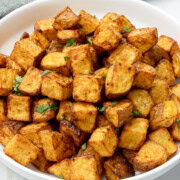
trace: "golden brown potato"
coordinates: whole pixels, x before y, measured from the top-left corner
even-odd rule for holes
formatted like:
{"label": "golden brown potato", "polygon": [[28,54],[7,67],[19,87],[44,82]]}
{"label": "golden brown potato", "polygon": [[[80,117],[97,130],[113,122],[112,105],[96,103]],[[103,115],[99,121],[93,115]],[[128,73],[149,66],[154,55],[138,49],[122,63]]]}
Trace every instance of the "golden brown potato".
{"label": "golden brown potato", "polygon": [[179,101],[180,101],[180,84],[175,84],[177,85],[174,85],[169,88],[170,92],[171,93],[176,95]]}
{"label": "golden brown potato", "polygon": [[169,131],[172,137],[175,141],[180,141],[180,127],[179,122],[180,116],[179,114],[176,120],[173,125],[169,128]]}
{"label": "golden brown potato", "polygon": [[101,76],[93,75],[76,75],[73,80],[73,99],[77,101],[84,101],[86,102],[95,103],[99,102],[102,98],[102,93],[104,85],[104,82]]}
{"label": "golden brown potato", "polygon": [[64,45],[59,43],[57,39],[56,40],[52,40],[48,49],[46,49],[46,52],[47,54],[53,52],[62,52],[62,51],[64,47]]}
{"label": "golden brown potato", "polygon": [[171,136],[166,128],[161,128],[157,129],[156,131],[154,131],[148,135],[149,140],[153,141],[161,145],[166,149],[167,153],[167,157],[169,158],[177,152],[178,148],[174,141],[173,140]]}
{"label": "golden brown potato", "polygon": [[90,138],[88,143],[94,148],[96,152],[97,152],[103,157],[108,157],[112,156],[116,148],[118,143],[118,139],[112,127],[113,126],[104,126],[106,127],[101,127],[96,129],[92,134]]}
{"label": "golden brown potato", "polygon": [[152,86],[152,84],[155,78],[156,74],[156,69],[151,66],[144,63],[139,62],[135,64],[136,69],[136,73],[134,79],[133,86],[144,89],[150,89]]}
{"label": "golden brown potato", "polygon": [[137,152],[132,150],[124,149],[123,148],[122,153],[127,160],[131,165],[134,165],[134,160],[137,154]]}
{"label": "golden brown potato", "polygon": [[7,109],[5,99],[0,99],[0,123],[2,123],[4,121],[8,120],[7,115]]}
{"label": "golden brown potato", "polygon": [[71,28],[75,26],[78,22],[79,21],[79,17],[68,7],[67,7],[60,12],[60,13],[55,16],[55,21],[54,19],[53,27],[58,30],[70,29]]}
{"label": "golden brown potato", "polygon": [[0,53],[0,68],[5,68],[6,66],[7,61],[8,57],[8,56],[5,55]]}
{"label": "golden brown potato", "polygon": [[23,121],[30,122],[32,120],[31,117],[31,101],[32,101],[31,97],[25,96],[19,96],[12,94],[8,96],[7,111],[8,109],[7,114],[7,116],[9,120]]}
{"label": "golden brown potato", "polygon": [[100,76],[105,80],[107,75],[108,69],[107,67],[102,67],[104,68],[101,68],[95,71],[94,74]]}
{"label": "golden brown potato", "polygon": [[131,100],[134,106],[134,110],[138,111],[140,113],[139,116],[140,117],[145,117],[147,116],[154,105],[153,101],[149,93],[148,92],[148,91],[140,89],[133,89],[135,90],[131,90],[128,94],[128,96],[127,96],[129,100]]}
{"label": "golden brown potato", "polygon": [[89,45],[89,49],[92,63],[93,63],[93,68],[95,69],[99,68],[99,64],[96,51],[94,47],[90,46]]}
{"label": "golden brown potato", "polygon": [[174,53],[174,55],[172,57],[172,63],[174,71],[175,76],[178,78],[180,78],[180,52],[178,52]]}
{"label": "golden brown potato", "polygon": [[128,92],[132,86],[134,78],[135,71],[135,67],[133,66],[121,65],[123,64],[118,63],[114,63],[109,69],[107,75],[105,83],[105,93],[108,98],[116,98],[120,97]]}
{"label": "golden brown potato", "polygon": [[177,109],[177,110],[180,115],[180,102],[175,94],[171,94],[169,101],[170,100],[171,100],[175,102]]}
{"label": "golden brown potato", "polygon": [[139,150],[140,148],[143,144],[146,138],[147,130],[149,126],[149,121],[147,119],[141,118],[135,118],[128,122],[127,122],[123,128],[122,132],[120,136],[119,143],[119,147],[122,148],[132,150]]}
{"label": "golden brown potato", "polygon": [[171,100],[172,101],[164,101],[164,102],[157,105],[153,107],[150,113],[150,126],[152,130],[155,130],[161,127],[170,127],[175,121],[177,117],[178,113],[177,108],[175,102]]}
{"label": "golden brown potato", "polygon": [[26,166],[36,159],[39,152],[39,149],[34,145],[27,139],[22,136],[23,135],[17,134],[16,134],[5,147],[4,150],[5,154],[13,159],[17,162],[24,166]]}
{"label": "golden brown potato", "polygon": [[157,142],[151,141],[147,141],[141,148],[134,160],[134,163],[135,169],[141,172],[147,171],[155,168],[163,164],[167,161],[167,153],[165,148],[161,145],[156,143]]}
{"label": "golden brown potato", "polygon": [[129,33],[127,38],[128,42],[129,43],[136,47],[138,49],[143,53],[144,53],[150,49],[157,43],[158,39],[158,35],[157,28],[151,27],[153,28],[149,28],[135,29],[133,30]]}

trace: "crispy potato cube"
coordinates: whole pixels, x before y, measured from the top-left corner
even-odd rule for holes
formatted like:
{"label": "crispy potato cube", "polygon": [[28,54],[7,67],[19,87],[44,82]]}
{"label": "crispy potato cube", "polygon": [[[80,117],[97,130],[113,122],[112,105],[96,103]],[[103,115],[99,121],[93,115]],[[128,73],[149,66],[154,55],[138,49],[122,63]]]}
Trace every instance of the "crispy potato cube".
{"label": "crispy potato cube", "polygon": [[102,67],[104,68],[101,68],[95,71],[94,74],[99,76],[103,76],[101,77],[105,80],[108,72],[108,68],[106,67]]}
{"label": "crispy potato cube", "polygon": [[22,67],[25,71],[31,66],[35,66],[35,67],[39,65],[41,60],[44,55],[45,51],[39,46],[37,45],[32,41],[28,38],[21,40],[15,43],[14,48],[10,56],[10,58]]}
{"label": "crispy potato cube", "polygon": [[172,57],[172,63],[174,71],[175,76],[178,78],[180,78],[180,52],[178,52],[174,53],[174,55]]}
{"label": "crispy potato cube", "polygon": [[78,23],[79,19],[79,18],[69,7],[65,7],[67,8],[63,9],[60,13],[55,16],[55,22],[54,20],[53,26],[55,29],[60,30],[69,29],[73,27]]}
{"label": "crispy potato cube", "polygon": [[150,126],[152,130],[155,130],[161,127],[169,127],[174,123],[176,119],[178,114],[177,107],[174,101],[170,100],[172,101],[164,101],[164,102],[157,105],[153,107],[150,113]]}
{"label": "crispy potato cube", "polygon": [[8,96],[7,111],[8,109],[7,116],[9,120],[12,120],[21,121],[30,122],[31,120],[31,101],[32,101],[31,97],[25,96],[19,96],[12,94]]}
{"label": "crispy potato cube", "polygon": [[38,69],[33,67],[30,67],[27,71],[20,84],[18,88],[21,93],[25,95],[34,96],[36,96],[40,94],[41,86],[42,75],[41,77],[42,72]]}
{"label": "crispy potato cube", "polygon": [[5,154],[13,159],[17,162],[24,166],[26,166],[30,163],[36,159],[39,152],[39,149],[34,145],[27,139],[22,136],[23,135],[17,134],[16,134],[5,147],[4,150]]}
{"label": "crispy potato cube", "polygon": [[97,108],[93,105],[88,103],[82,102],[75,102],[73,105],[73,111],[72,109],[73,117],[73,123],[81,130],[89,133],[93,131],[95,127],[97,114]]}
{"label": "crispy potato cube", "polygon": [[133,112],[132,114],[133,109],[133,105],[131,101],[127,100],[121,100],[123,101],[115,102],[107,102],[103,103],[103,107],[107,108],[103,111],[103,114],[107,120],[111,122],[115,127],[119,127],[123,126],[125,122],[131,120],[133,117]]}
{"label": "crispy potato cube", "polygon": [[34,110],[40,106],[46,105],[48,104],[50,105],[55,104],[54,100],[48,98],[44,98],[42,99],[41,99],[34,101],[34,105],[32,115],[33,121],[36,123],[47,121],[48,121],[55,118],[56,117],[56,113],[55,110],[49,109],[46,110],[44,114],[37,112]]}
{"label": "crispy potato cube", "polygon": [[87,137],[87,133],[86,133],[82,131],[71,122],[66,120],[61,120],[60,123],[60,129],[59,129],[61,133],[64,133],[72,137],[76,146],[78,147],[82,145],[82,144],[86,138]]}
{"label": "crispy potato cube", "polygon": [[163,146],[167,151],[167,157],[169,158],[174,154],[177,152],[178,148],[174,141],[173,140],[171,136],[166,128],[160,128],[156,130],[149,134],[148,139],[149,137],[149,140],[153,141]]}
{"label": "crispy potato cube", "polygon": [[145,117],[147,116],[154,105],[153,101],[149,93],[148,92],[148,91],[140,89],[135,89],[131,91],[128,94],[128,99],[131,100],[134,106],[134,110],[139,111],[140,113],[139,117]]}
{"label": "crispy potato cube", "polygon": [[107,180],[123,179],[126,178],[131,177],[135,175],[135,173],[131,164],[129,164],[125,158],[119,153],[114,154],[112,157],[111,157],[107,159],[104,163],[105,173]]}
{"label": "crispy potato cube", "polygon": [[66,53],[58,52],[52,52],[50,53],[49,53],[43,58],[41,62],[40,67],[43,70],[49,70],[56,71],[61,74],[65,76],[70,76],[70,62],[69,58]]}
{"label": "crispy potato cube", "polygon": [[73,84],[73,99],[77,101],[83,101],[92,103],[96,103],[100,101],[102,98],[102,92],[104,84],[104,82],[101,76],[91,75],[77,75],[74,77]]}
{"label": "crispy potato cube", "polygon": [[180,102],[175,94],[171,94],[169,101],[170,100],[171,100],[175,102],[177,109],[178,113],[180,113]]}
{"label": "crispy potato cube", "polygon": [[25,127],[25,123],[23,122],[18,121],[14,121],[6,120],[8,121],[3,121],[0,125],[0,143],[4,146],[6,146],[9,142],[14,136],[15,134],[19,133],[19,131],[24,125]]}
{"label": "crispy potato cube", "polygon": [[[64,45],[59,43],[57,39],[56,40],[52,40],[49,47],[46,51],[47,54],[53,52],[62,52],[62,51],[64,47]],[[71,47],[70,45],[69,47]]]}
{"label": "crispy potato cube", "polygon": [[95,69],[99,68],[99,64],[96,51],[94,47],[90,46],[89,47],[89,48],[91,59],[93,66],[94,70]]}
{"label": "crispy potato cube", "polygon": [[34,28],[35,31],[39,31],[42,32],[42,33],[47,39],[51,41],[56,39],[57,37],[56,35],[57,33],[53,26],[54,20],[56,19],[52,18],[50,18],[46,19],[40,20],[35,23]]}
{"label": "crispy potato cube", "polygon": [[135,29],[133,30],[129,33],[127,38],[128,42],[129,43],[136,47],[138,49],[143,53],[144,53],[150,49],[157,43],[158,39],[158,35],[157,28],[151,27],[153,28],[149,28]]}
{"label": "crispy potato cube", "polygon": [[69,78],[53,72],[51,73],[45,74],[42,79],[41,92],[42,95],[44,96],[48,96],[50,98],[62,101],[63,100],[65,100],[71,97],[72,91],[72,80]]}
{"label": "crispy potato cube", "polygon": [[132,150],[139,150],[140,148],[143,144],[146,138],[147,130],[149,126],[149,121],[147,119],[141,118],[135,118],[128,122],[127,122],[123,128],[122,132],[120,136],[119,143],[119,147],[122,148]]}
{"label": "crispy potato cube", "polygon": [[60,162],[53,164],[52,166],[48,168],[48,172],[58,177],[58,179],[61,173],[63,177],[63,178],[69,180],[70,178],[70,174],[71,176],[70,171],[70,165],[71,159],[65,159]]}
{"label": "crispy potato cube", "polygon": [[164,102],[164,101],[169,99],[169,87],[166,81],[159,79],[155,79],[152,84],[152,86],[149,92],[152,98],[155,105],[159,104],[160,103]]}
{"label": "crispy potato cube", "polygon": [[98,172],[98,164],[94,156],[79,156],[81,157],[76,157],[72,158],[72,160],[70,166],[70,179],[73,180],[81,179],[82,180],[100,180],[100,174]]}
{"label": "crispy potato cube", "polygon": [[166,150],[162,145],[158,144],[153,141],[147,141],[141,148],[134,160],[134,163],[135,169],[141,172],[148,171],[157,167],[163,164],[167,161],[167,154]]}
{"label": "crispy potato cube", "polygon": [[8,120],[7,115],[7,109],[5,99],[0,99],[0,123],[2,123],[4,121]]}
{"label": "crispy potato cube", "polygon": [[139,62],[135,64],[136,69],[136,73],[134,79],[133,86],[144,89],[150,89],[152,86],[152,84],[155,78],[156,74],[156,69],[151,66],[144,63]]}
{"label": "crispy potato cube", "polygon": [[163,57],[166,59],[170,60],[173,55],[177,52],[179,51],[179,47],[176,41],[173,39],[167,36],[163,35],[162,34],[158,40],[157,45],[162,49],[163,53]]}
{"label": "crispy potato cube", "polygon": [[105,83],[105,93],[108,98],[116,98],[120,97],[128,92],[132,86],[134,78],[135,72],[135,68],[136,67],[132,66],[123,65],[119,63],[114,63],[109,69],[107,75]]}
{"label": "crispy potato cube", "polygon": [[[178,124],[176,120],[171,127],[170,126],[169,131],[172,137],[175,141],[180,141],[180,129]],[[180,119],[180,115],[178,115],[178,119]]]}
{"label": "crispy potato cube", "polygon": [[176,85],[171,86],[169,90],[170,90],[171,93],[176,95],[179,101],[180,101],[180,84],[176,84]]}
{"label": "crispy potato cube", "polygon": [[7,61],[8,57],[8,56],[5,55],[0,53],[0,68],[5,68],[6,66]]}
{"label": "crispy potato cube", "polygon": [[16,76],[18,76],[18,70],[14,69],[9,69],[1,68],[0,71],[0,96],[8,96],[12,90],[12,89],[14,83],[14,79],[15,81]]}
{"label": "crispy potato cube", "polygon": [[104,126],[106,127],[101,127],[96,129],[92,134],[90,138],[88,143],[94,148],[96,152],[97,152],[103,157],[108,157],[112,156],[116,148],[118,143],[118,139],[115,133],[114,132],[113,128],[110,126]]}
{"label": "crispy potato cube", "polygon": [[175,78],[172,64],[171,63],[171,62],[165,59],[164,59],[160,61],[156,67],[156,77],[165,81],[169,84],[173,83],[175,80]]}
{"label": "crispy potato cube", "polygon": [[38,132],[40,140],[41,143],[44,151],[44,154],[47,160],[51,161],[55,161],[58,162],[62,160],[75,154],[75,149],[73,141],[70,137],[66,135],[55,131],[48,130],[45,130]]}
{"label": "crispy potato cube", "polygon": [[35,145],[39,148],[42,148],[42,143],[41,145],[38,133],[39,132],[43,130],[51,130],[52,128],[50,124],[46,122],[42,122],[40,123],[35,123],[29,124],[24,127],[20,129],[20,134],[24,137],[29,140]]}
{"label": "crispy potato cube", "polygon": [[99,25],[99,20],[94,17],[85,11],[83,10],[81,10],[79,16],[80,19],[79,19],[78,23],[81,27],[83,31],[83,33],[84,31],[86,35],[93,33],[97,28]]}
{"label": "crispy potato cube", "polygon": [[134,160],[137,154],[137,152],[132,150],[124,149],[123,148],[122,153],[128,162],[132,165],[134,165]]}

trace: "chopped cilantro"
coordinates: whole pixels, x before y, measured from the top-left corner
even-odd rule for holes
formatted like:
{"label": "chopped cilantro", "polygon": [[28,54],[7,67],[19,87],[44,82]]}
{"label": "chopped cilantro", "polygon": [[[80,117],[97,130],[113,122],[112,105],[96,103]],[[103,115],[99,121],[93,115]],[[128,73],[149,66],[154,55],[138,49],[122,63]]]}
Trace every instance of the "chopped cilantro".
{"label": "chopped cilantro", "polygon": [[77,43],[76,39],[74,38],[71,39],[66,41],[66,45],[64,46],[75,46]]}
{"label": "chopped cilantro", "polygon": [[64,57],[65,60],[69,60],[71,58],[67,56]]}
{"label": "chopped cilantro", "polygon": [[106,77],[105,74],[104,76],[103,74],[102,77],[105,81]]}
{"label": "chopped cilantro", "polygon": [[94,74],[94,72],[90,70],[87,72],[90,74]]}
{"label": "chopped cilantro", "polygon": [[111,105],[112,107],[118,104],[118,102],[113,102]]}
{"label": "chopped cilantro", "polygon": [[61,120],[65,120],[65,118],[63,114],[61,117]]}
{"label": "chopped cilantro", "polygon": [[47,109],[54,110],[54,111],[58,109],[57,105],[55,104],[53,104],[49,105],[51,104],[47,104],[45,105],[41,105],[35,108],[35,112],[38,112],[44,115]]}
{"label": "chopped cilantro", "polygon": [[73,80],[73,76],[69,76],[71,77],[69,78]]}
{"label": "chopped cilantro", "polygon": [[97,108],[99,112],[103,112],[106,108],[107,107],[97,107]]}
{"label": "chopped cilantro", "polygon": [[129,27],[125,26],[121,28],[127,33],[132,31],[132,28],[128,29],[128,28]]}
{"label": "chopped cilantro", "polygon": [[138,111],[135,110],[133,111],[134,117],[138,117],[141,113]]}
{"label": "chopped cilantro", "polygon": [[42,74],[42,75],[53,72],[57,72],[55,71],[49,70],[45,70]]}
{"label": "chopped cilantro", "polygon": [[16,95],[20,96],[21,94],[18,88],[19,88],[19,86],[22,80],[22,77],[21,76],[17,76],[15,80],[14,79],[14,84],[12,88],[14,90]]}
{"label": "chopped cilantro", "polygon": [[85,150],[86,148],[86,143],[85,143],[82,145],[82,149]]}
{"label": "chopped cilantro", "polygon": [[178,128],[180,128],[180,119],[178,118],[177,117],[176,121],[178,125]]}
{"label": "chopped cilantro", "polygon": [[95,14],[93,17],[96,18],[97,18]]}
{"label": "chopped cilantro", "polygon": [[91,45],[92,43],[92,42],[91,38],[87,38],[88,41]]}
{"label": "chopped cilantro", "polygon": [[61,173],[59,176],[60,179],[63,179],[63,175]]}

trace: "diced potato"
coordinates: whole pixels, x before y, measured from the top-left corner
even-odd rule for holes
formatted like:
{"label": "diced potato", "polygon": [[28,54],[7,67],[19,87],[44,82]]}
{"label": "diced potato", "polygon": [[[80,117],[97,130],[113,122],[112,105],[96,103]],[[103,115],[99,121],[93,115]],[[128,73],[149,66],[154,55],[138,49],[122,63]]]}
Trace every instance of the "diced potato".
{"label": "diced potato", "polygon": [[134,163],[135,169],[141,172],[148,171],[157,167],[163,164],[167,161],[167,154],[166,150],[162,145],[158,144],[153,141],[147,141],[141,148],[134,160]]}
{"label": "diced potato", "polygon": [[[46,52],[47,54],[53,52],[62,52],[62,51],[64,47],[64,45],[59,43],[57,39],[56,40],[52,40],[48,49],[46,49]],[[71,47],[70,45],[69,47]]]}
{"label": "diced potato", "polygon": [[164,103],[161,103],[153,107],[150,113],[150,126],[152,130],[155,130],[161,127],[170,127],[175,121],[177,117],[178,113],[176,105],[174,101],[164,101]]}
{"label": "diced potato", "polygon": [[104,86],[104,82],[101,76],[91,75],[76,75],[73,80],[73,99],[77,101],[83,101],[88,102],[95,103],[99,102],[102,98],[102,91]]}
{"label": "diced potato", "polygon": [[175,102],[177,109],[177,110],[180,115],[180,102],[175,94],[171,94],[169,101],[170,100],[171,100]]}
{"label": "diced potato", "polygon": [[[180,128],[176,120],[173,125],[169,128],[169,131],[172,137],[175,141],[180,141]],[[180,119],[180,115],[178,115],[178,119]]]}
{"label": "diced potato", "polygon": [[140,148],[143,144],[146,138],[147,130],[149,126],[149,121],[146,119],[140,118],[136,118],[125,124],[125,125],[120,136],[119,145],[120,149],[121,148],[132,150],[139,150]]}
{"label": "diced potato", "polygon": [[13,159],[17,162],[21,164],[22,165],[26,166],[30,163],[36,159],[39,152],[39,149],[34,145],[27,139],[20,135],[21,134],[16,134],[5,147],[4,150],[5,154]]}
{"label": "diced potato", "polygon": [[72,91],[72,80],[69,78],[61,75],[54,72],[53,72],[51,73],[50,73],[43,75],[41,89],[41,94],[44,96],[48,96],[50,98],[62,101],[63,100],[65,100],[71,97]]}
{"label": "diced potato", "polygon": [[51,41],[56,39],[57,37],[56,35],[57,33],[53,26],[54,20],[56,19],[52,18],[47,18],[49,19],[45,19],[37,21],[34,26],[34,30],[36,30],[42,32],[42,33],[47,39]]}
{"label": "diced potato", "polygon": [[8,108],[7,116],[9,120],[13,120],[20,121],[30,122],[31,120],[31,101],[32,101],[31,97],[25,96],[19,96],[12,94],[8,96],[7,110]]}
{"label": "diced potato", "polygon": [[175,78],[172,64],[171,63],[171,62],[165,59],[164,59],[160,61],[156,67],[156,77],[167,82],[169,84],[173,83],[175,80]]}
{"label": "diced potato", "polygon": [[171,136],[166,128],[160,128],[156,130],[149,134],[148,139],[149,137],[149,140],[153,141],[163,146],[167,151],[167,157],[169,158],[174,154],[177,152],[178,148],[174,141],[173,140]]}
{"label": "diced potato", "polygon": [[92,63],[93,63],[93,68],[96,69],[99,67],[99,64],[96,51],[94,47],[90,46],[89,45],[89,49]]}
{"label": "diced potato", "polygon": [[111,157],[105,161],[104,166],[105,169],[105,173],[107,180],[123,179],[126,178],[131,177],[135,175],[135,173],[131,164],[129,164],[125,158],[119,153],[117,153],[115,154]]}
{"label": "diced potato", "polygon": [[78,23],[79,19],[79,18],[69,7],[65,7],[67,8],[63,9],[60,13],[55,16],[55,22],[54,20],[53,26],[55,29],[60,30],[69,29],[73,27]]}
{"label": "diced potato", "polygon": [[4,121],[8,120],[7,115],[7,109],[5,99],[0,99],[0,123],[2,123]]}
{"label": "diced potato", "polygon": [[103,103],[103,107],[107,108],[103,111],[103,113],[106,119],[112,123],[115,127],[120,127],[124,125],[124,123],[132,119],[133,117],[133,112],[132,114],[133,109],[133,105],[131,101],[127,100],[121,100],[123,101],[115,102],[107,102]]}
{"label": "diced potato", "polygon": [[153,101],[149,93],[148,92],[148,91],[140,89],[133,89],[135,90],[131,90],[128,94],[128,100],[129,98],[132,102],[134,106],[134,110],[138,111],[140,112],[139,117],[145,117],[147,116],[154,105]]}
{"label": "diced potato", "polygon": [[20,84],[18,88],[21,93],[25,95],[34,96],[36,96],[40,94],[41,88],[41,83],[42,77],[41,75],[42,73],[43,72],[38,69],[33,67],[30,67],[27,71]]}
{"label": "diced potato", "polygon": [[8,57],[8,56],[5,55],[0,53],[0,68],[5,68],[6,66],[7,61]]}
{"label": "diced potato", "polygon": [[100,76],[105,80],[108,72],[108,68],[106,67],[102,67],[104,68],[101,68],[95,71],[94,74]]}
{"label": "diced potato", "polygon": [[110,126],[104,126],[106,127],[101,127],[96,129],[92,134],[89,140],[89,143],[95,150],[97,152],[103,157],[108,157],[112,156],[116,148],[118,143],[118,139],[114,132],[113,128]]}
{"label": "diced potato", "polygon": [[135,29],[133,30],[129,33],[127,38],[128,42],[129,43],[136,47],[138,49],[143,53],[144,53],[150,49],[157,43],[158,39],[158,35],[157,28],[151,27],[153,28],[149,28]]}
{"label": "diced potato", "polygon": [[144,63],[139,62],[135,64],[136,70],[136,74],[134,78],[133,86],[144,89],[149,89],[151,88],[156,75],[156,69],[151,66]]}
{"label": "diced potato", "polygon": [[46,159],[50,161],[54,161],[58,162],[62,160],[75,154],[75,149],[73,141],[70,137],[66,135],[55,131],[47,130],[43,130],[38,133],[39,135],[40,141],[42,145]]}
{"label": "diced potato", "polygon": [[41,60],[44,55],[45,51],[28,38],[21,40],[15,43],[14,48],[10,56],[10,58],[23,68],[25,71],[31,66],[35,66],[35,67],[39,65]]}
{"label": "diced potato", "polygon": [[8,96],[12,90],[13,84],[14,86],[14,81],[16,77],[17,75],[18,77],[18,70],[14,69],[9,69],[1,68],[0,71],[0,96]]}
{"label": "diced potato", "polygon": [[174,71],[175,76],[178,78],[180,78],[180,52],[178,52],[174,53],[174,55],[172,57],[172,63]]}
{"label": "diced potato", "polygon": [[179,101],[180,101],[180,84],[176,84],[176,85],[170,87],[170,89],[169,89],[171,93],[176,95]]}
{"label": "diced potato", "polygon": [[42,122],[40,123],[35,123],[29,124],[24,127],[20,129],[20,134],[24,137],[29,140],[35,145],[39,148],[42,148],[42,143],[41,145],[38,133],[39,132],[43,130],[50,130],[52,129],[50,124],[46,122]]}
{"label": "diced potato", "polygon": [[134,78],[135,72],[135,68],[136,67],[132,66],[123,65],[119,63],[114,63],[109,69],[107,75],[105,83],[105,93],[108,98],[116,98],[120,97],[128,92],[132,86]]}
{"label": "diced potato", "polygon": [[72,109],[73,117],[73,123],[81,130],[89,133],[93,131],[95,127],[97,114],[97,108],[93,105],[88,103],[82,102],[75,102],[73,105],[73,111]]}
{"label": "diced potato", "polygon": [[127,160],[131,165],[134,165],[134,160],[137,154],[137,152],[132,150],[124,149],[123,148],[122,153]]}
{"label": "diced potato", "polygon": [[159,79],[155,79],[152,84],[152,86],[149,92],[152,98],[155,105],[159,104],[160,103],[164,102],[164,101],[169,99],[169,87],[166,81]]}

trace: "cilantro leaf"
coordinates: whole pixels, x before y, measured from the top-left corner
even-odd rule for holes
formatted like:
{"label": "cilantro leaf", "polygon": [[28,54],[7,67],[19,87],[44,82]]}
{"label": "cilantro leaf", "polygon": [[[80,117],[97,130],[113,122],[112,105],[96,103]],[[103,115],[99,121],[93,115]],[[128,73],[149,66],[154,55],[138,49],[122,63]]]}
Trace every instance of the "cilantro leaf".
{"label": "cilantro leaf", "polygon": [[141,113],[138,111],[135,110],[133,111],[134,117],[138,117]]}
{"label": "cilantro leaf", "polygon": [[87,72],[90,74],[94,74],[94,72],[90,70]]}
{"label": "cilantro leaf", "polygon": [[112,107],[118,104],[118,102],[113,102],[111,105]]}
{"label": "cilantro leaf", "polygon": [[180,119],[178,118],[177,117],[176,121],[178,125],[178,128],[180,128]]}
{"label": "cilantro leaf", "polygon": [[20,96],[21,94],[18,88],[19,88],[19,86],[22,80],[22,77],[21,76],[17,76],[13,83],[14,83],[13,87],[12,88],[15,92],[16,95]]}
{"label": "cilantro leaf", "polygon": [[107,107],[97,107],[97,108],[99,112],[103,112],[106,108]]}
{"label": "cilantro leaf", "polygon": [[93,17],[96,18],[97,18],[95,14]]}
{"label": "cilantro leaf", "polygon": [[61,120],[65,120],[65,118],[63,114],[60,118]]}
{"label": "cilantro leaf", "polygon": [[81,148],[84,150],[86,149],[86,143],[84,143]]}
{"label": "cilantro leaf", "polygon": [[37,107],[36,107],[34,111],[40,113],[44,115],[47,109],[48,111],[48,109],[56,111],[58,108],[56,104],[50,104],[52,105],[48,104],[44,104],[46,105],[41,105]]}
{"label": "cilantro leaf", "polygon": [[55,71],[49,70],[45,70],[42,74],[42,75],[53,72],[57,72]]}
{"label": "cilantro leaf", "polygon": [[71,58],[67,56],[64,57],[65,60],[69,60]]}
{"label": "cilantro leaf", "polygon": [[103,74],[102,77],[105,81],[106,77],[105,74],[104,76]]}
{"label": "cilantro leaf", "polygon": [[73,80],[73,76],[69,76],[71,77],[69,78]]}
{"label": "cilantro leaf", "polygon": [[60,179],[63,179],[63,175],[61,173],[59,176]]}
{"label": "cilantro leaf", "polygon": [[91,45],[92,43],[92,42],[91,38],[87,38],[88,41]]}
{"label": "cilantro leaf", "polygon": [[129,27],[125,26],[121,28],[127,33],[132,31],[132,28],[128,29],[128,28]]}
{"label": "cilantro leaf", "polygon": [[76,39],[74,38],[71,39],[66,41],[66,45],[64,46],[75,46],[77,43]]}
{"label": "cilantro leaf", "polygon": [[84,34],[85,32],[78,23],[77,26]]}

